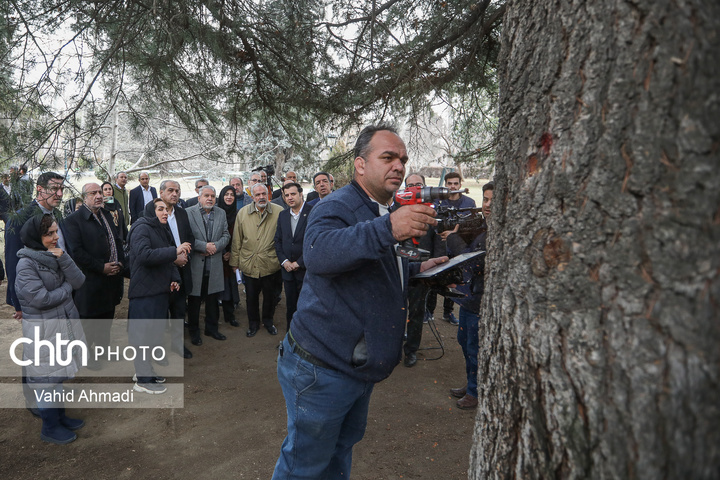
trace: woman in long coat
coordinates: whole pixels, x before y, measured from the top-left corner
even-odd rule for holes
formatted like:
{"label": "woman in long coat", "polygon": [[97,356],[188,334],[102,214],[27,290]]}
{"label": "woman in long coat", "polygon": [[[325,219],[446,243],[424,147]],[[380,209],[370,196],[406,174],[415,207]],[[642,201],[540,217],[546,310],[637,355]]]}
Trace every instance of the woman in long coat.
{"label": "woman in long coat", "polygon": [[128,233],[126,216],[128,215],[122,208],[119,203],[116,202],[113,194],[113,185],[109,182],[103,182],[101,186],[104,202],[104,208],[110,212],[114,223],[120,233],[123,244],[127,242]]}
{"label": "woman in long coat", "polygon": [[[63,402],[53,401],[62,397],[62,381],[74,377],[79,367],[79,355],[85,347],[85,337],[71,293],[82,286],[85,276],[68,255],[56,246],[59,238],[57,224],[51,215],[33,216],[22,227],[20,236],[25,247],[19,250],[15,286],[23,315],[22,324],[24,336],[35,341],[48,340],[55,346],[57,334],[70,343],[58,348],[51,364],[50,348],[39,349],[40,357],[36,359],[34,344],[24,344],[23,359],[31,362],[27,367],[27,383],[34,389],[42,421],[41,439],[49,443],[64,444],[74,441],[78,436],[72,431],[83,427],[85,421],[66,417]],[[69,360],[65,366],[58,362],[57,358]]]}
{"label": "woman in long coat", "polygon": [[217,200],[217,206],[225,212],[230,236],[230,240],[227,245],[223,254],[223,273],[225,285],[220,297],[222,304],[223,313],[225,322],[235,327],[239,327],[239,324],[235,317],[235,310],[240,300],[236,275],[229,263],[230,253],[235,222],[237,215],[236,197],[234,187],[230,186],[226,186],[221,190]]}
{"label": "woman in long coat", "polygon": [[[136,347],[148,347],[148,352],[161,343],[168,315],[170,291],[179,290],[180,274],[174,262],[187,255],[192,246],[186,242],[176,248],[167,225],[168,214],[167,205],[159,198],[152,201],[156,212],[154,217],[142,217],[135,221],[128,237],[130,252],[130,284],[128,292],[129,304],[128,319],[128,330],[129,344]],[[134,361],[136,373],[134,391],[152,394],[163,394],[167,390],[162,384],[166,379],[155,374],[150,359],[137,354]]]}

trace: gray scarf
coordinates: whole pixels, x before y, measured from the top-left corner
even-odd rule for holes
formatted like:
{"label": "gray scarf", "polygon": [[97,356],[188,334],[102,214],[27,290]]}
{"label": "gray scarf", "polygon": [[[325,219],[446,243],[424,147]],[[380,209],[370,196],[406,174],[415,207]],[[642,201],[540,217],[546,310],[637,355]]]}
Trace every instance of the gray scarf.
{"label": "gray scarf", "polygon": [[29,258],[55,272],[57,272],[60,268],[58,260],[53,253],[46,251],[36,250],[25,247],[20,249],[17,254],[18,258]]}

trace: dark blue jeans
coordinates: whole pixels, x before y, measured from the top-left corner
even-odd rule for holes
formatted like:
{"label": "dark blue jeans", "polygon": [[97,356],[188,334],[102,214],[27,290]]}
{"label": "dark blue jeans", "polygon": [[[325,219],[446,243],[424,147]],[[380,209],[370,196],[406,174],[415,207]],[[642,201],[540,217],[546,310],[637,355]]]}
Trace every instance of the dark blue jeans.
{"label": "dark blue jeans", "polygon": [[283,443],[273,476],[273,480],[311,480],[349,478],[352,460],[352,447],[363,438],[366,427],[369,402],[374,384],[353,379],[337,371],[316,366],[301,358],[290,348],[287,337],[283,341],[283,354],[278,357],[278,377],[285,399],[288,418],[288,433]]}
{"label": "dark blue jeans", "polygon": [[467,394],[478,398],[477,383],[479,343],[479,315],[473,313],[461,306],[459,312],[459,322],[457,338],[458,342],[462,348],[465,359],[467,382]]}

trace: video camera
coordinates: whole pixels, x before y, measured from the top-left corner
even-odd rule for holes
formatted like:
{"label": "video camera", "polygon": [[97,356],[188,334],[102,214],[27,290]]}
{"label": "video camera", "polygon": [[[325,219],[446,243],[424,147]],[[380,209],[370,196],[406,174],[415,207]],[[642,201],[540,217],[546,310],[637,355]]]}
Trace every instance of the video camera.
{"label": "video camera", "polygon": [[253,172],[265,171],[269,177],[273,176],[275,174],[275,170],[274,165],[270,164],[269,165],[256,167],[251,170]]}
{"label": "video camera", "polygon": [[440,206],[436,208],[438,223],[435,230],[439,233],[452,230],[459,225],[458,234],[465,235],[473,238],[487,230],[487,226],[483,216],[481,207],[459,208],[451,206]]}

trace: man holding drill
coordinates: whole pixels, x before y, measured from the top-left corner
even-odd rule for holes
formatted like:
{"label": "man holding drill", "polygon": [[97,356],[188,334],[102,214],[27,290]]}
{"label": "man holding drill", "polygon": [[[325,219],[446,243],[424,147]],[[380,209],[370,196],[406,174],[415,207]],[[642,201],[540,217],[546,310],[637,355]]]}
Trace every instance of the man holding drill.
{"label": "man holding drill", "polygon": [[389,214],[389,204],[394,193],[402,183],[408,158],[405,145],[392,127],[380,125],[367,127],[360,133],[354,148],[354,181],[313,207],[305,234],[303,255],[307,271],[304,284],[290,330],[281,345],[278,360],[278,376],[286,401],[288,417],[288,434],[283,443],[272,479],[325,478],[349,478],[351,466],[352,448],[364,436],[370,397],[374,384],[386,378],[400,361],[406,314],[405,294],[409,276],[448,259],[435,259],[409,266],[408,261],[395,255],[395,244],[409,238],[422,236],[436,223],[434,210],[426,205],[408,205]]}

